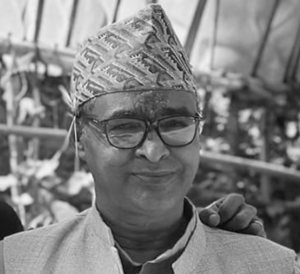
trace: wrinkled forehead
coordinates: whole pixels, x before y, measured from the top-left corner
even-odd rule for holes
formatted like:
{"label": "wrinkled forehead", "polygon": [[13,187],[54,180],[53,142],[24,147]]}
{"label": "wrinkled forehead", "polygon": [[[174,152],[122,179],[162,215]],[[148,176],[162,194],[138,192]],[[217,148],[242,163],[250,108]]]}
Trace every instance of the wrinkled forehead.
{"label": "wrinkled forehead", "polygon": [[83,105],[84,115],[90,116],[102,120],[114,118],[129,117],[138,117],[150,119],[155,119],[166,116],[181,115],[195,115],[197,112],[197,104],[193,93],[184,92],[180,91],[150,90],[148,91],[113,93],[98,97],[97,97]]}

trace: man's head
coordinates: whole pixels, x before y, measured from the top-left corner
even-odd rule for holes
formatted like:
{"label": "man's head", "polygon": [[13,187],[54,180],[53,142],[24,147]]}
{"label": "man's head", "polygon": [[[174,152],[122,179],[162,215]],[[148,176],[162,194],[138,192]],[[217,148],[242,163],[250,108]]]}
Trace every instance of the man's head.
{"label": "man's head", "polygon": [[200,143],[199,144],[200,122],[199,99],[192,74],[185,54],[163,10],[157,5],[152,5],[131,18],[108,26],[86,41],[77,55],[72,76],[72,90],[75,110],[79,116],[82,132],[80,139],[88,165],[94,177],[98,207],[104,210],[117,211],[121,208],[127,212],[167,210],[182,206],[184,196],[190,187],[198,167]]}

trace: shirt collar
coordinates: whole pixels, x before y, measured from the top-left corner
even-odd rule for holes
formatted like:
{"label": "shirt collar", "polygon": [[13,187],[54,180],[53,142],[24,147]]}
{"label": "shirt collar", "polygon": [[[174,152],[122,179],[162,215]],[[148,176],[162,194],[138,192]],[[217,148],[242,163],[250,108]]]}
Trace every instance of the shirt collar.
{"label": "shirt collar", "polygon": [[[192,261],[198,262],[202,257],[205,249],[206,241],[204,228],[202,224],[199,219],[197,210],[193,204],[186,198],[185,201],[185,214],[190,211],[191,217],[184,234],[173,247],[172,249],[168,250],[162,254],[152,261],[153,263],[161,261],[166,259],[183,249],[185,250],[178,259],[174,262],[172,266],[176,274],[177,273],[191,273],[195,265]],[[112,233],[109,227],[105,223],[102,219],[95,205],[94,204],[90,212],[88,221],[90,225],[90,229],[92,230],[94,235],[101,239],[102,243],[113,248],[115,247],[115,241]]]}
{"label": "shirt collar", "polygon": [[[188,223],[185,231],[183,235],[182,236],[171,249],[167,250],[163,253],[154,259],[147,262],[144,264],[150,263],[154,264],[160,262],[176,255],[176,254],[184,249],[188,242],[195,229],[196,223],[196,213],[194,207],[191,202],[187,199],[185,199],[184,210],[184,216],[188,221]],[[127,260],[131,264],[135,266],[141,266],[142,264],[133,261],[127,253],[116,243],[116,246],[118,249],[122,254],[122,258]]]}

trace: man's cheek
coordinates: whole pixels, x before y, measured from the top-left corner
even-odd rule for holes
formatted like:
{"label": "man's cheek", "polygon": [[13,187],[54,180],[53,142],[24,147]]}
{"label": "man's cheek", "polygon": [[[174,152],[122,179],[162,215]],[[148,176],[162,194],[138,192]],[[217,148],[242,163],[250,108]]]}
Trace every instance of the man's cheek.
{"label": "man's cheek", "polygon": [[190,177],[189,180],[193,180],[196,175],[197,172],[199,167],[199,163],[200,157],[199,155],[200,151],[197,145],[189,154],[186,155],[185,160],[185,164],[187,171],[187,172],[186,176]]}

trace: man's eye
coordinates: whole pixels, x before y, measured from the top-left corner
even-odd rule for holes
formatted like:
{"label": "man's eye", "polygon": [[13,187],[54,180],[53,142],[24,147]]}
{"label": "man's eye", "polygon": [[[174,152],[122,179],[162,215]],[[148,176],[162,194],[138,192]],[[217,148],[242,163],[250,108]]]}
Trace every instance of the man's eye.
{"label": "man's eye", "polygon": [[110,131],[128,131],[130,132],[143,130],[143,125],[141,123],[133,122],[128,122],[124,123],[124,122],[122,123],[115,123],[108,125],[109,132]]}
{"label": "man's eye", "polygon": [[111,128],[112,130],[125,129],[131,129],[138,128],[138,125],[130,123],[126,123],[128,124],[123,124],[115,125]]}
{"label": "man's eye", "polygon": [[172,119],[164,121],[160,124],[160,127],[165,128],[183,128],[188,126],[191,125],[191,121],[188,119]]}

